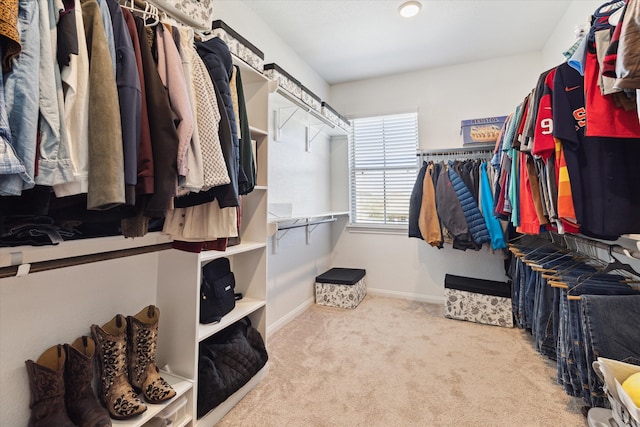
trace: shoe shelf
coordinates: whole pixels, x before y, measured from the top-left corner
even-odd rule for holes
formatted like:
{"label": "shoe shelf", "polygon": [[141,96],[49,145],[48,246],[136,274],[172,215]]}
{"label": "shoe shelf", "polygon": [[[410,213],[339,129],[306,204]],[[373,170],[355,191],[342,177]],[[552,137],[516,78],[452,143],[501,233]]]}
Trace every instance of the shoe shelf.
{"label": "shoe shelf", "polygon": [[[133,418],[125,420],[112,420],[112,426],[135,427],[143,426],[154,417],[162,416],[165,409],[193,389],[193,381],[162,371],[161,376],[173,387],[176,392],[176,396],[165,402],[158,404],[151,404],[147,403],[147,410],[143,413]],[[171,424],[177,427],[186,425],[192,420],[191,416],[187,411],[187,415],[177,424]],[[145,399],[141,397],[143,401]]]}
{"label": "shoe shelf", "polygon": [[200,324],[198,330],[198,336],[199,342],[215,334],[225,328],[263,307],[266,305],[267,301],[249,298],[243,298],[242,300],[238,300],[234,309],[229,313],[223,317],[219,323],[211,324]]}

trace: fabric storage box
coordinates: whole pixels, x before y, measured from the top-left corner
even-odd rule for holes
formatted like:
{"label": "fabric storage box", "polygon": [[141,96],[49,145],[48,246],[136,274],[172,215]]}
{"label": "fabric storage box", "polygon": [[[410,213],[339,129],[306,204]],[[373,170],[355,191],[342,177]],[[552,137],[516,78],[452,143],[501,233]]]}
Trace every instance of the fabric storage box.
{"label": "fabric storage box", "polygon": [[606,394],[612,409],[613,418],[619,427],[627,426],[634,427],[640,427],[640,409],[622,387],[621,384],[631,375],[640,371],[640,365],[635,365],[601,357],[592,363],[595,372],[604,383],[603,389]]}
{"label": "fabric storage box", "polygon": [[302,92],[301,90],[302,101],[307,105],[320,114],[322,110],[322,103],[320,98],[303,85],[301,86]]}
{"label": "fabric storage box", "polygon": [[364,269],[342,268],[333,268],[316,277],[315,289],[316,303],[320,305],[351,309],[356,308],[366,295],[366,272]]}
{"label": "fabric storage box", "polygon": [[230,52],[261,73],[263,72],[264,62],[264,53],[227,25],[221,20],[217,20],[212,22],[212,34],[213,34],[221,39],[228,45]]}
{"label": "fabric storage box", "polygon": [[497,117],[483,118],[478,119],[462,120],[461,125],[461,133],[463,137],[463,145],[487,145],[494,144],[497,140],[500,131],[506,119],[506,116],[501,116]]}
{"label": "fabric storage box", "polygon": [[513,327],[513,319],[510,287],[508,283],[445,274],[445,317],[453,319],[469,321],[485,324],[507,327]]}
{"label": "fabric storage box", "polygon": [[285,90],[297,98],[302,100],[302,86],[300,82],[294,78],[275,63],[264,64],[264,74],[270,79],[276,82],[278,86]]}
{"label": "fabric storage box", "polygon": [[182,0],[149,0],[149,3],[154,5],[171,16],[176,18],[183,23],[192,27],[197,30],[207,31],[211,29],[211,23],[213,19],[213,0],[184,1]]}
{"label": "fabric storage box", "polygon": [[342,116],[327,103],[322,101],[322,115],[326,118],[332,123],[345,131],[350,132],[351,128],[351,124],[350,124],[349,120]]}

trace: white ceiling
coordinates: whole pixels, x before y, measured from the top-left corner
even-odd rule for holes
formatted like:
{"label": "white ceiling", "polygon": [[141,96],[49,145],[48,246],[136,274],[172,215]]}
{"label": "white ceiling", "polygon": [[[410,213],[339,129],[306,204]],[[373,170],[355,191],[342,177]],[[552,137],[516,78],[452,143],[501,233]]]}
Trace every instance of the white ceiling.
{"label": "white ceiling", "polygon": [[572,1],[550,0],[422,0],[422,11],[414,18],[402,18],[397,12],[398,6],[405,0],[243,0],[279,36],[329,84],[334,84],[408,71],[469,62],[515,54],[542,50],[548,38]]}

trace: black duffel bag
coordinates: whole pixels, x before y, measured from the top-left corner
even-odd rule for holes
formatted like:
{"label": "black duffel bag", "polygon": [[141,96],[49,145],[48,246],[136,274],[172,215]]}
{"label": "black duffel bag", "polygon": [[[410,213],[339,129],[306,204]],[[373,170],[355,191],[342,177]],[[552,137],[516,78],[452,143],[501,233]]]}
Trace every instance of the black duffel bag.
{"label": "black duffel bag", "polygon": [[248,317],[235,323],[204,341],[200,343],[199,356],[198,377],[197,417],[201,418],[248,382],[251,378],[263,368],[269,358],[262,336],[252,325]]}

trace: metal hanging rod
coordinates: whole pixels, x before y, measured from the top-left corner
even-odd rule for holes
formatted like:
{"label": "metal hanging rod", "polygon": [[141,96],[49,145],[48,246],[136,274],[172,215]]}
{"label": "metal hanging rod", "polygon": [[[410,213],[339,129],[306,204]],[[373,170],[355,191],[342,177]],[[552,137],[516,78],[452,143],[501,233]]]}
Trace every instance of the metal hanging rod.
{"label": "metal hanging rod", "polygon": [[[172,249],[172,242],[125,249],[90,254],[29,263],[28,274],[81,265],[96,262],[121,258]],[[14,265],[0,268],[0,278],[15,277],[18,273],[21,265]]]}
{"label": "metal hanging rod", "polygon": [[424,150],[418,150],[417,154],[415,154],[419,157],[436,156],[457,156],[464,155],[493,154],[494,150],[494,146],[482,145],[484,146],[458,148],[446,149]]}

